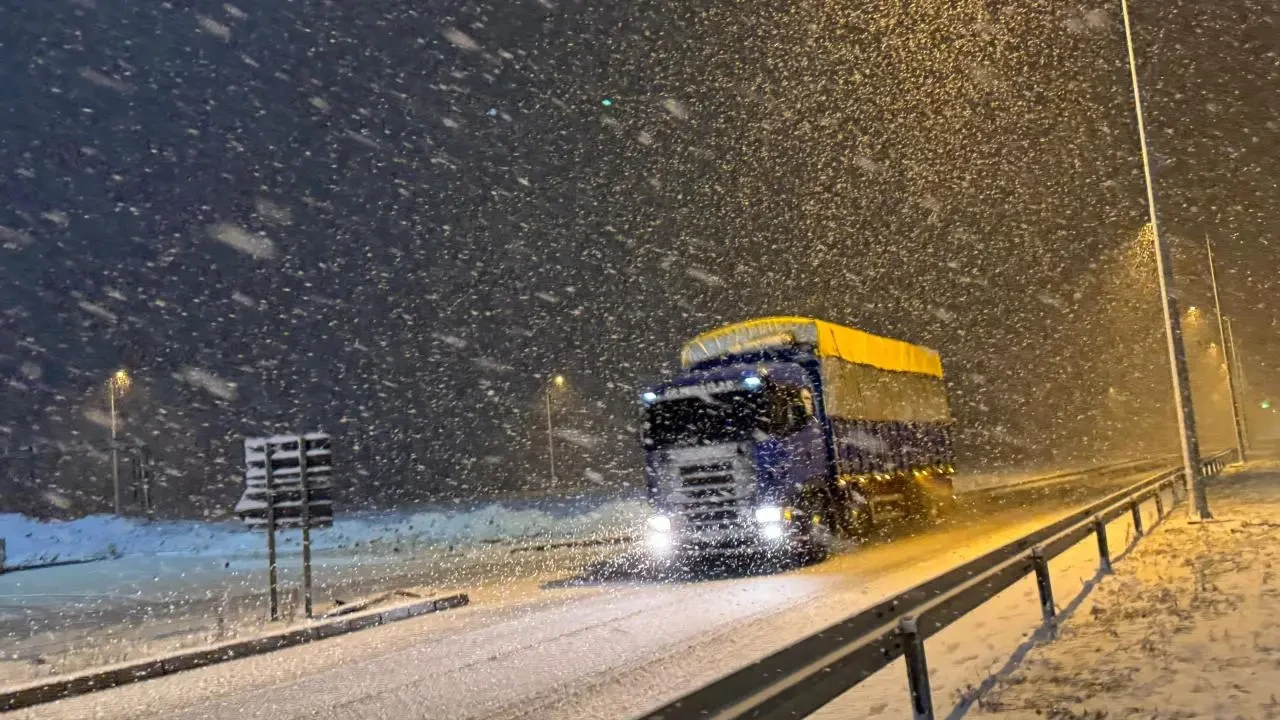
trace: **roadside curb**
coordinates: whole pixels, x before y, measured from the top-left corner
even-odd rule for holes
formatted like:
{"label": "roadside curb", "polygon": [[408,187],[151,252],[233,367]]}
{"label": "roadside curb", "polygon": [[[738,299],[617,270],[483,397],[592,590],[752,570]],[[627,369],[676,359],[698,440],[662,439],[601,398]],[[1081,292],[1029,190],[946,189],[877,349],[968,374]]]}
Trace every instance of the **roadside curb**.
{"label": "roadside curb", "polygon": [[5,690],[0,690],[0,712],[5,712],[130,684],[179,672],[278,650],[411,618],[469,605],[469,596],[463,592],[451,595],[418,601],[388,608],[350,614],[292,629],[255,637],[229,641],[206,647],[181,651],[170,655],[129,662],[58,677]]}
{"label": "roadside curb", "polygon": [[0,575],[18,572],[40,570],[58,567],[93,563],[106,561],[114,558],[108,556],[99,556],[84,558],[48,561],[19,565],[4,565],[2,552],[0,555]]}

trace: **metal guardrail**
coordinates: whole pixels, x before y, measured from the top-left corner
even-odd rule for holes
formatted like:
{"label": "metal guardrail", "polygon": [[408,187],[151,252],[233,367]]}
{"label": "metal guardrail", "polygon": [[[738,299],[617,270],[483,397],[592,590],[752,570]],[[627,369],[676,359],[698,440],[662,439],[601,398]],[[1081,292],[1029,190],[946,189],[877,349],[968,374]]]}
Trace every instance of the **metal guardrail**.
{"label": "metal guardrail", "polygon": [[[1101,570],[1107,573],[1112,565],[1105,526],[1126,513],[1132,514],[1136,535],[1143,535],[1141,504],[1154,498],[1158,516],[1165,515],[1164,491],[1171,487],[1175,504],[1179,499],[1182,471],[1169,469],[1089,505],[1060,520],[871,607],[643,716],[647,720],[677,720],[685,718],[802,718],[814,712],[899,658],[905,657],[914,719],[934,719],[924,641],[1031,573],[1036,577],[1043,623],[1052,632],[1057,626],[1048,562],[1092,534],[1097,538]],[[1218,474],[1235,451],[1223,451],[1203,461],[1204,475]]]}
{"label": "metal guardrail", "polygon": [[987,495],[1014,492],[1054,485],[1070,480],[1087,477],[1096,478],[1107,476],[1117,472],[1136,472],[1146,469],[1154,469],[1176,462],[1176,455],[1161,456],[1126,460],[1083,468],[1072,469],[1004,484],[996,484],[975,488],[958,493],[958,497]]}

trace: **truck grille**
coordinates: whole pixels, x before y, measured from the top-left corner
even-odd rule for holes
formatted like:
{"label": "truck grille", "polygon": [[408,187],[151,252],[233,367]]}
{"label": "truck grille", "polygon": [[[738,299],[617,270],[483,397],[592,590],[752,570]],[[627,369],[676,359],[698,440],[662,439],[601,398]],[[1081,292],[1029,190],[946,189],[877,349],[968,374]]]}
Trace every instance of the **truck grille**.
{"label": "truck grille", "polygon": [[[750,502],[755,493],[754,470],[747,457],[739,455],[736,447],[727,449],[722,457],[671,458],[671,485],[668,501],[669,509],[681,519],[684,528],[695,531],[726,530],[741,527],[750,517]],[[703,448],[699,454],[707,452]]]}

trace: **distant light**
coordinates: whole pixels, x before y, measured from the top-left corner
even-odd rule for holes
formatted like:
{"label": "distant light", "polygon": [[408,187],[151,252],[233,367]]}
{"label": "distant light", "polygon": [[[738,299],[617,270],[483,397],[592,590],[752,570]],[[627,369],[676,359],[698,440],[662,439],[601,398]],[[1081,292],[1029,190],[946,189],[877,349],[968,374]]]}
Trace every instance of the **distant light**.
{"label": "distant light", "polygon": [[1270,409],[1272,406],[1272,402],[1269,400],[1264,400],[1261,404],[1262,409]]}
{"label": "distant light", "polygon": [[553,383],[558,387],[563,387],[566,381],[564,375],[556,375],[553,379]]}
{"label": "distant light", "polygon": [[613,104],[613,100],[610,98],[603,98],[601,104],[605,107],[611,107]]}
{"label": "distant light", "polygon": [[113,393],[122,394],[128,390],[132,383],[132,379],[125,369],[120,369],[111,375],[107,382],[108,387]]}
{"label": "distant light", "polygon": [[761,377],[753,376],[748,376],[743,381],[744,386],[749,389],[756,389],[760,387],[762,383]]}
{"label": "distant light", "polygon": [[647,403],[651,403],[655,402],[658,398],[657,393],[651,391],[647,391],[642,394],[642,400]]}
{"label": "distant light", "polygon": [[767,539],[772,540],[778,540],[782,538],[784,534],[784,529],[782,525],[778,523],[771,523],[764,526],[761,531],[763,536]]}

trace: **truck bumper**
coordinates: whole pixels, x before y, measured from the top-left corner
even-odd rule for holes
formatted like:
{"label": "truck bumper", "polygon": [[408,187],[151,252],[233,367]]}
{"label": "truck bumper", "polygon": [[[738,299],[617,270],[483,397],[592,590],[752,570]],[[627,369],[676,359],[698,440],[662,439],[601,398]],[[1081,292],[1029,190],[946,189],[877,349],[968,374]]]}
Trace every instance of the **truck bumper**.
{"label": "truck bumper", "polygon": [[718,556],[770,556],[785,557],[791,555],[807,541],[806,536],[796,534],[794,527],[774,526],[759,526],[709,532],[692,533],[688,532],[650,533],[645,537],[649,553],[656,559],[663,560]]}

